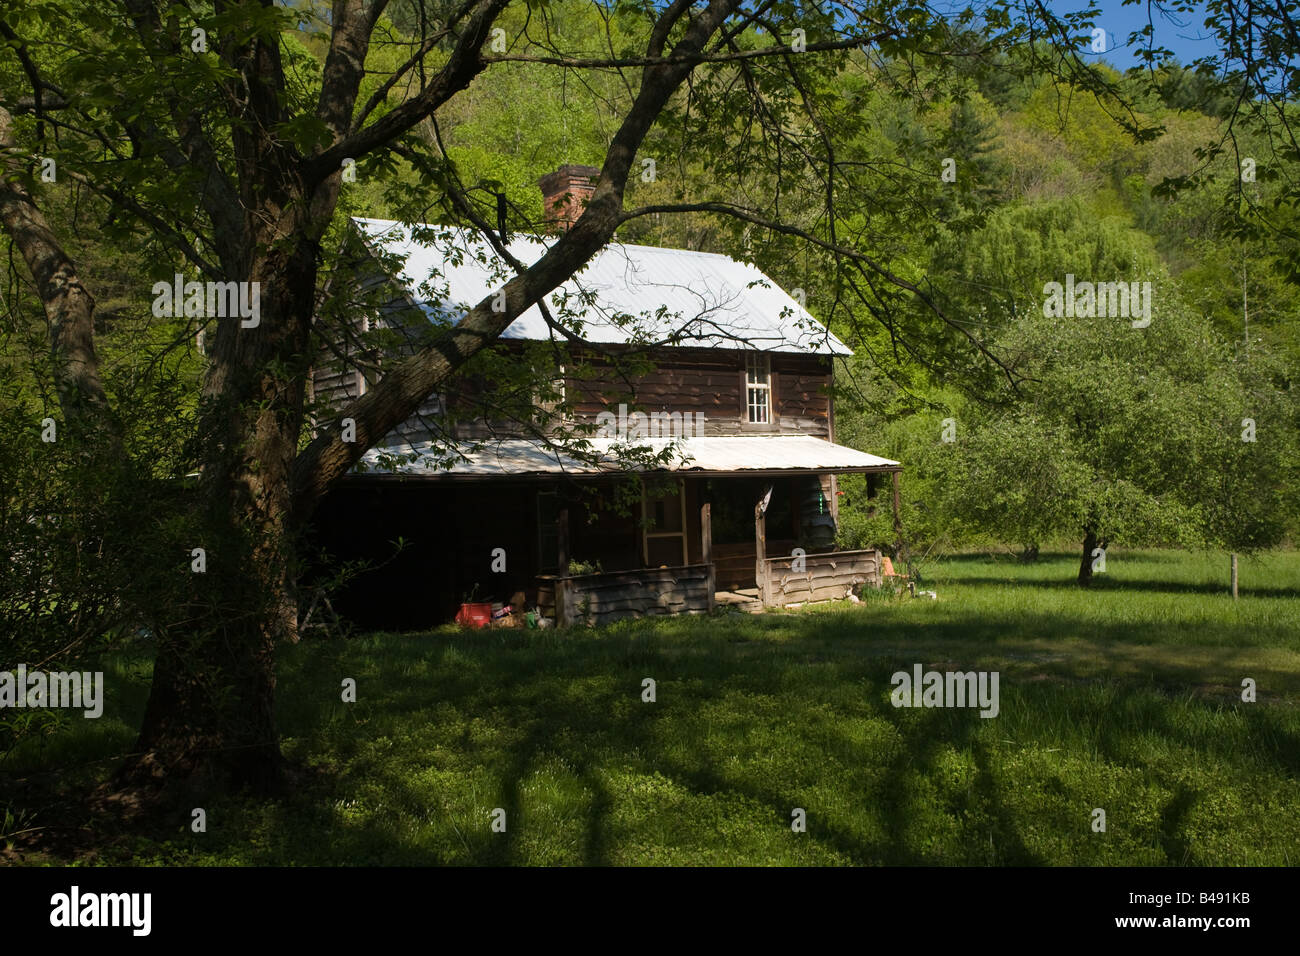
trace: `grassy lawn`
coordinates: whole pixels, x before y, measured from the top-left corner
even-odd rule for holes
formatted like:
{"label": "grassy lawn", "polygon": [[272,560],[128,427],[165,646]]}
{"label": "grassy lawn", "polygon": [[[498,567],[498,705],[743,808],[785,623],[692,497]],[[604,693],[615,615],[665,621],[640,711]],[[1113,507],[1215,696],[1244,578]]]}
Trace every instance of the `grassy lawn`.
{"label": "grassy lawn", "polygon": [[[195,798],[208,814],[208,833],[191,834],[188,813],[167,830],[106,840],[94,862],[253,864],[838,864],[1289,865],[1300,855],[1300,553],[1242,559],[1242,600],[1226,595],[1227,556],[1113,550],[1091,593],[1072,586],[1076,555],[1046,554],[1036,566],[979,554],[933,565],[925,583],[940,599],[825,605],[792,612],[630,622],[604,630],[441,632],[308,642],[282,651],[280,717],[287,756],[320,772],[283,803]],[[129,702],[96,722],[78,721],[75,735],[13,755],[7,773],[63,765],[70,781],[104,772],[103,755],[128,749],[146,690],[147,664],[122,659],[110,677],[109,699]],[[1001,714],[983,720],[975,709],[894,708],[889,675],[918,663],[935,670],[998,670]],[[340,702],[341,680],[357,680],[357,703]],[[807,833],[791,832],[791,810],[807,811]],[[1258,684],[1258,703],[1240,701],[1246,676]],[[655,679],[657,702],[642,702],[642,679]],[[1106,810],[1106,832],[1092,832],[1092,809]],[[491,830],[493,808],[506,810],[506,832]]]}

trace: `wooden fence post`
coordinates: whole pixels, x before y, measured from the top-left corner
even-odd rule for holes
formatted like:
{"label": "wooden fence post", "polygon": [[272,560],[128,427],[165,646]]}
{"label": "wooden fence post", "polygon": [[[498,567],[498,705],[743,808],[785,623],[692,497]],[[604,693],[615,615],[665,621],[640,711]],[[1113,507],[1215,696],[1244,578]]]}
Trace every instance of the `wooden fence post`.
{"label": "wooden fence post", "polygon": [[707,605],[710,613],[715,610],[716,578],[712,553],[711,506],[710,501],[705,501],[700,509],[702,559],[707,568]]}

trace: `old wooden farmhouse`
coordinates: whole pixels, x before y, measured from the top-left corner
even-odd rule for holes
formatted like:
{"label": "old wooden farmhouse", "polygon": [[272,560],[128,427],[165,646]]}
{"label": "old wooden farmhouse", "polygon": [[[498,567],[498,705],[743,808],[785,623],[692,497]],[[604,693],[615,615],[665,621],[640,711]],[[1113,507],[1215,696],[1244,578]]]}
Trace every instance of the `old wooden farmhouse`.
{"label": "old wooden farmhouse", "polygon": [[[318,548],[336,561],[370,566],[347,583],[333,603],[344,616],[375,627],[421,627],[445,622],[468,600],[504,603],[519,599],[561,624],[663,613],[706,612],[725,602],[749,609],[842,598],[855,586],[880,583],[880,551],[836,551],[837,474],[866,473],[872,490],[886,491],[890,475],[896,516],[899,463],[835,443],[831,362],[850,350],[757,268],[721,255],[614,243],[573,280],[513,322],[494,352],[378,445],[327,499],[315,521]],[[391,290],[320,354],[313,377],[317,405],[332,408],[365,391],[393,357],[500,286],[511,271],[481,233],[357,218],[360,255],[374,263],[377,287]],[[568,165],[541,180],[554,231],[575,218],[598,170]],[[508,253],[523,264],[537,260],[554,235],[507,238]],[[528,415],[506,414],[504,396],[520,381],[537,388]]]}

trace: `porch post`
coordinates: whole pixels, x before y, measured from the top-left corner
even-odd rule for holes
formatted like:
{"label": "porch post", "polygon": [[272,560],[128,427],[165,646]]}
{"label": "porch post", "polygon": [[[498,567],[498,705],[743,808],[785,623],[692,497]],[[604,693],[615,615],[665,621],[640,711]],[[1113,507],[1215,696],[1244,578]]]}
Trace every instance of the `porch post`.
{"label": "porch post", "polygon": [[566,578],[558,577],[555,580],[556,620],[557,627],[562,628],[568,627],[571,623],[570,602],[572,582]]}
{"label": "porch post", "polygon": [[562,504],[557,513],[557,553],[559,564],[559,571],[556,580],[556,608],[557,626],[563,628],[571,624],[570,602],[572,582],[566,579],[569,573],[569,513],[567,504]]}
{"label": "porch post", "polygon": [[773,485],[769,485],[763,497],[755,505],[756,582],[760,601],[763,606],[768,606],[768,580],[766,550],[766,529],[765,514],[773,489]]}
{"label": "porch post", "polygon": [[713,563],[712,548],[711,517],[711,502],[706,500],[701,504],[700,516],[702,559],[707,568],[707,605],[710,612],[715,609],[716,575]]}
{"label": "porch post", "polygon": [[569,513],[567,504],[562,504],[557,515],[557,547],[559,567],[559,574],[566,577],[569,573]]}

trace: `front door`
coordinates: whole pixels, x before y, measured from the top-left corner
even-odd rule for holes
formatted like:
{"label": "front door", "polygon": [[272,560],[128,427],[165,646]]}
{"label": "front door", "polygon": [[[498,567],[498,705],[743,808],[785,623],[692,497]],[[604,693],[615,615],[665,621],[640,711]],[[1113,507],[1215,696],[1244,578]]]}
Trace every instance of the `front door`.
{"label": "front door", "polygon": [[687,564],[687,548],[684,486],[679,479],[668,483],[643,486],[642,501],[642,513],[643,557],[647,568],[683,566]]}
{"label": "front door", "polygon": [[766,514],[767,556],[787,554],[793,545],[795,520],[789,479],[779,478],[722,478],[709,480],[707,493],[711,502],[713,559],[717,589],[721,591],[738,591],[756,588],[756,553],[755,506],[770,485],[773,489]]}

